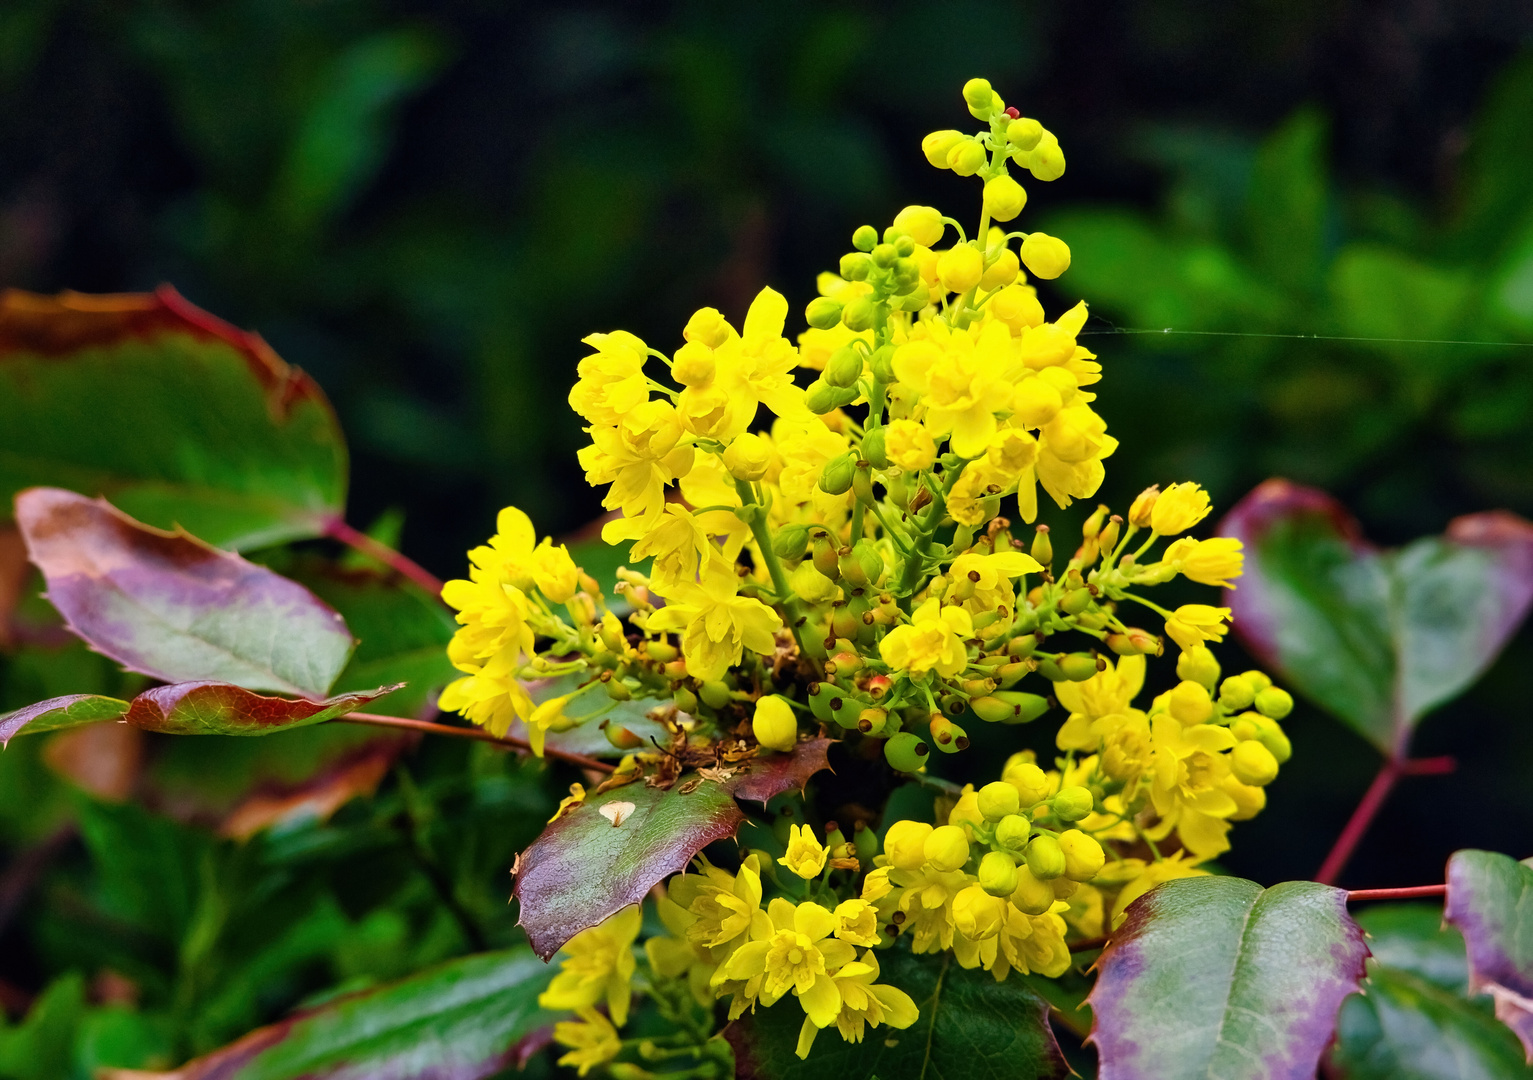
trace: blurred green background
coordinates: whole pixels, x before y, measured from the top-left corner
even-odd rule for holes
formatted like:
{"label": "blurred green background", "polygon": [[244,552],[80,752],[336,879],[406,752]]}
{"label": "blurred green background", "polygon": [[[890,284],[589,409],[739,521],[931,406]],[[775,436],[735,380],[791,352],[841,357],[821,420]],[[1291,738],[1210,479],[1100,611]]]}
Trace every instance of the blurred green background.
{"label": "blurred green background", "polygon": [[[516,4],[363,0],[10,0],[0,17],[0,284],[39,290],[136,291],[169,280],[196,304],[264,335],[286,359],[311,371],[334,400],[354,451],[353,524],[402,511],[404,550],[446,577],[510,501],[558,536],[599,512],[574,463],[582,435],[564,400],[587,333],[624,327],[669,352],[691,310],[713,304],[737,320],[763,283],[779,288],[798,311],[862,222],[884,223],[912,201],[974,217],[977,185],[927,167],[917,147],[925,131],[968,123],[957,88],[977,74],[1059,135],[1070,169],[1055,185],[1032,183],[1024,221],[1067,239],[1075,265],[1045,292],[1051,313],[1083,296],[1093,305],[1089,340],[1107,368],[1099,408],[1126,448],[1110,461],[1104,498],[1120,508],[1147,483],[1198,478],[1225,507],[1271,474],[1323,486],[1356,508],[1372,538],[1391,544],[1443,528],[1454,515],[1500,506],[1533,518],[1533,20],[1524,0],[1307,0],[1234,4],[1133,0],[1084,6],[1031,3]],[[1454,847],[1533,852],[1533,744],[1526,687],[1533,642],[1525,631],[1478,689],[1423,725],[1417,752],[1459,755],[1457,776],[1410,780],[1386,809],[1345,879],[1352,886],[1435,882]],[[1238,826],[1228,867],[1266,882],[1311,875],[1378,763],[1373,750],[1335,723],[1304,707],[1290,723],[1296,754],[1261,819]],[[288,971],[323,962],[333,981],[463,949],[421,886],[421,909],[306,906],[312,940],[294,930]],[[74,954],[57,939],[74,925],[54,914],[18,920],[0,888],[0,977],[34,990]],[[461,860],[485,919],[497,919],[508,854],[526,838],[495,831],[496,813],[519,803],[502,777],[467,798],[491,836]],[[204,913],[190,892],[162,914],[184,1007],[239,967],[209,968],[179,934],[236,909]],[[263,1002],[240,1001],[174,1046],[203,1049],[290,1004],[303,978]],[[227,882],[205,838],[163,826],[166,862]],[[94,859],[110,858],[113,830],[151,829],[126,808],[90,807],[83,836]],[[17,822],[36,806],[11,770],[4,834],[12,868],[36,836]],[[300,876],[323,845],[269,856]],[[1453,345],[1305,339],[1312,336],[1512,343]],[[415,821],[407,790],[374,819]],[[438,748],[444,777],[472,755]]]}

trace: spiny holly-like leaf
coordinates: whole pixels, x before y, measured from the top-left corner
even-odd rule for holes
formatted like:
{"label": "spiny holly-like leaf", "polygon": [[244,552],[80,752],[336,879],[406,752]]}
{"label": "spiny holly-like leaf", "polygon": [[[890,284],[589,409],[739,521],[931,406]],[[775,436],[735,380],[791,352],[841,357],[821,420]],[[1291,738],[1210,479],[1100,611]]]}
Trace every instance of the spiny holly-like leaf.
{"label": "spiny holly-like leaf", "polygon": [[1496,1016],[1516,1033],[1527,1053],[1528,1061],[1533,1063],[1533,861],[1520,863],[1502,854],[1473,850],[1456,851],[1449,861],[1445,920],[1464,934],[1469,961],[1469,986],[1471,993],[1490,992],[1495,1002]]}
{"label": "spiny holly-like leaf", "polygon": [[49,484],[108,498],[139,519],[163,528],[182,527],[220,547],[247,548],[318,535],[344,508],[347,452],[333,411],[313,379],[284,363],[258,336],[241,331],[192,306],[167,285],[152,294],[86,295],[68,292],[52,297],[11,290],[0,296],[0,516],[17,491]]}
{"label": "spiny holly-like leaf", "polygon": [[733,835],[745,818],[731,794],[718,784],[692,776],[663,791],[636,781],[589,798],[551,824],[516,861],[514,894],[520,903],[520,921],[535,951],[546,960],[579,931],[597,925],[621,909],[642,900],[653,885],[683,868],[706,844]]}
{"label": "spiny holly-like leaf", "polygon": [[920,1017],[910,1029],[867,1028],[861,1043],[845,1043],[834,1026],[819,1032],[808,1057],[800,1061],[795,1052],[804,1014],[791,996],[769,1008],[760,1008],[726,1028],[725,1036],[734,1048],[740,1080],[820,1080],[826,1078],[897,1080],[1039,1080],[1066,1076],[1070,1073],[1047,1020],[1048,1005],[1016,975],[998,984],[987,972],[962,970],[949,954],[915,956],[901,948],[879,953],[880,983],[896,986],[909,994],[919,1009]]}
{"label": "spiny holly-like leaf", "polygon": [[216,550],[189,536],[166,533],[140,524],[103,501],[55,488],[33,488],[16,496],[16,516],[31,558],[46,578],[48,598],[66,619],[70,629],[94,649],[131,669],[167,682],[217,679],[248,688],[317,697],[325,694],[347,662],[354,643],[342,617],[300,585],[231,553]]}
{"label": "spiny holly-like leaf", "polygon": [[1442,537],[1424,538],[1396,551],[1379,551],[1365,542],[1357,524],[1339,503],[1322,492],[1280,480],[1268,480],[1243,499],[1222,522],[1218,534],[1243,540],[1247,556],[1245,572],[1228,596],[1236,629],[1250,648],[1290,684],[1389,753],[1398,747],[1424,714],[1465,690],[1496,658],[1533,603],[1533,524],[1501,511],[1457,518]]}
{"label": "spiny holly-like leaf", "polygon": [[129,709],[129,702],[99,695],[79,694],[49,699],[21,709],[0,715],[0,747],[8,744],[10,739],[23,732],[33,734],[86,724],[121,718]]}
{"label": "spiny holly-like leaf", "polygon": [[252,1032],[226,1047],[165,1073],[117,1072],[122,1080],[365,1080],[484,1080],[523,1063],[527,1044],[541,1042],[536,1035],[559,1017],[539,1010],[536,1000],[554,973],[525,947],[457,959],[389,985],[351,995]]}
{"label": "spiny holly-like leaf", "polygon": [[52,699],[0,717],[0,740],[7,741],[20,733],[33,734],[99,721],[119,719],[145,730],[171,734],[263,735],[324,722],[354,710],[400,688],[398,684],[318,701],[261,695],[231,684],[215,682],[189,682],[151,688],[129,702],[98,695],[75,695]]}
{"label": "spiny holly-like leaf", "polygon": [[829,768],[827,752],[834,741],[825,737],[798,742],[790,752],[764,754],[742,765],[739,772],[727,781],[726,785],[738,799],[758,802],[764,805],[773,797],[784,792],[802,790],[810,777],[818,772]]}
{"label": "spiny holly-like leaf", "polygon": [[1099,961],[1100,976],[1089,1000],[1096,1018],[1092,1036],[1100,1054],[1100,1080],[1202,1080],[1213,1075],[1228,1080],[1310,1080],[1333,1033],[1338,1006],[1358,985],[1367,951],[1360,931],[1347,914],[1345,891],[1309,882],[1288,882],[1265,890],[1255,883],[1226,876],[1167,881],[1135,901]]}

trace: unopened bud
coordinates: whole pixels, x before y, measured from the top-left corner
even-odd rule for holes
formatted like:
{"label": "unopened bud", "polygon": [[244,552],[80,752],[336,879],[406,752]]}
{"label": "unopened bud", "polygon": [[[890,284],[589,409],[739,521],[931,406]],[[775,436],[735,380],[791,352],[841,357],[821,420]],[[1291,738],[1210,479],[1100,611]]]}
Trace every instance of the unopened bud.
{"label": "unopened bud", "polygon": [[1047,913],[1055,901],[1054,891],[1049,883],[1036,877],[1026,865],[1017,868],[1018,883],[1010,898],[1012,904],[1026,914],[1035,916]]}
{"label": "unopened bud", "polygon": [[[922,150],[929,163],[938,168],[943,169],[949,168],[948,157],[954,147],[968,137],[963,132],[949,129],[930,133],[922,139]],[[877,235],[871,226],[863,226],[873,238],[865,250],[870,251],[877,241]],[[858,234],[854,234],[854,242],[862,230],[858,229]]]}
{"label": "unopened bud", "polygon": [[980,814],[989,822],[998,822],[1010,815],[1017,815],[1020,803],[1018,791],[1013,785],[1000,781],[988,783],[975,795]]}
{"label": "unopened bud", "polygon": [[1082,527],[1083,539],[1089,540],[1097,538],[1101,531],[1109,513],[1109,507],[1099,504],[1093,513],[1087,518]]}
{"label": "unopened bud", "polygon": [[1160,492],[1159,485],[1152,485],[1137,496],[1131,505],[1128,517],[1129,523],[1139,528],[1149,528],[1151,523],[1151,514]]}
{"label": "unopened bud", "polygon": [[1232,773],[1241,783],[1261,787],[1270,783],[1278,776],[1279,762],[1275,756],[1260,739],[1238,742],[1230,754],[1230,765]]}
{"label": "unopened bud", "polygon": [[1066,680],[1078,682],[1093,677],[1099,670],[1098,658],[1094,655],[1089,653],[1074,653],[1061,656],[1057,662],[1060,670]]}
{"label": "unopened bud", "polygon": [[815,415],[824,415],[840,407],[851,404],[859,394],[857,387],[843,388],[835,387],[821,379],[815,379],[805,391],[805,405]]}
{"label": "unopened bud", "polygon": [[1007,897],[1016,889],[1018,881],[1017,867],[1012,858],[1003,852],[992,851],[985,854],[980,862],[977,875],[978,883],[990,896]]}
{"label": "unopened bud", "polygon": [[780,559],[791,560],[802,558],[808,549],[809,537],[809,528],[804,524],[790,524],[779,530],[773,541],[773,551]]}
{"label": "unopened bud", "polygon": [[1050,881],[1063,875],[1066,868],[1065,856],[1058,841],[1052,835],[1040,834],[1032,839],[1026,848],[1025,857],[1027,867],[1034,877],[1042,881]]}
{"label": "unopened bud", "polygon": [[1082,786],[1070,786],[1062,789],[1050,802],[1051,811],[1058,820],[1069,822],[1079,821],[1093,812],[1094,800],[1090,791]]}
{"label": "unopened bud", "polygon": [[1060,610],[1069,615],[1078,615],[1089,607],[1092,603],[1094,598],[1090,590],[1084,587],[1068,591],[1059,603]]}
{"label": "unopened bud", "polygon": [[860,451],[861,455],[873,468],[883,469],[888,467],[889,463],[886,446],[887,428],[882,426],[867,431],[862,440]]}
{"label": "unopened bud", "polygon": [[698,695],[704,703],[715,709],[721,709],[727,706],[731,700],[731,691],[729,686],[721,680],[708,680],[701,683]]}
{"label": "unopened bud", "polygon": [[939,871],[946,872],[961,869],[969,859],[969,843],[962,827],[954,825],[945,825],[935,828],[926,838],[923,845],[924,860]]}
{"label": "unopened bud", "polygon": [[864,224],[855,230],[852,237],[852,243],[860,252],[871,252],[878,242],[878,234],[876,229],[871,225]]}
{"label": "unopened bud", "polygon": [[1255,707],[1261,714],[1275,720],[1281,720],[1290,714],[1294,704],[1291,695],[1286,691],[1274,686],[1270,686],[1257,693],[1254,698]]}
{"label": "unopened bud", "polygon": [[737,436],[721,455],[722,463],[735,479],[751,482],[759,480],[768,472],[772,459],[772,447],[765,438],[747,431]]}
{"label": "unopened bud", "polygon": [[807,305],[805,313],[806,320],[811,327],[822,330],[832,329],[840,322],[843,304],[829,297],[817,297]]}
{"label": "unopened bud", "polygon": [[1029,118],[1016,118],[1007,125],[1006,134],[1008,143],[1016,149],[1023,152],[1030,152],[1037,146],[1043,131],[1042,125],[1037,120]]}
{"label": "unopened bud", "polygon": [[1220,667],[1211,650],[1205,646],[1200,645],[1190,649],[1184,650],[1179,657],[1176,670],[1179,678],[1199,683],[1210,691],[1219,683]]}
{"label": "unopened bud", "polygon": [[[962,92],[966,103],[971,111],[978,117],[982,119],[988,115],[994,94],[993,88],[987,79],[979,78],[972,78],[965,83]],[[984,110],[983,116],[978,110]]]}
{"label": "unopened bud", "polygon": [[853,387],[864,371],[862,354],[851,345],[846,345],[834,351],[827,361],[823,376],[824,380],[831,385],[842,388]]}
{"label": "unopened bud", "polygon": [[1237,675],[1224,679],[1220,685],[1218,703],[1234,713],[1251,707],[1255,698],[1255,691],[1250,682],[1242,676]]}
{"label": "unopened bud", "polygon": [[1043,801],[1049,797],[1051,784],[1046,773],[1036,764],[1028,762],[1018,764],[1007,769],[1002,779],[1017,788],[1021,805],[1026,808]]}
{"label": "unopened bud", "polygon": [[865,295],[852,299],[842,310],[842,322],[848,328],[858,333],[872,328],[876,314],[876,302],[870,297]]}
{"label": "unopened bud", "polygon": [[831,495],[842,495],[851,489],[856,469],[856,456],[850,451],[828,461],[822,471],[819,483],[821,489]]}
{"label": "unopened bud", "polygon": [[1031,825],[1026,817],[1016,812],[1004,817],[997,822],[993,841],[1003,849],[1019,854],[1024,850],[1031,835]]}
{"label": "unopened bud", "polygon": [[1105,863],[1105,852],[1097,840],[1078,829],[1070,829],[1061,834],[1058,842],[1065,859],[1064,875],[1077,882],[1088,882],[1099,874]]}
{"label": "unopened bud", "polygon": [[1144,655],[1160,656],[1163,652],[1163,640],[1140,628],[1131,627],[1122,632],[1109,633],[1105,642],[1114,653],[1121,656]]}

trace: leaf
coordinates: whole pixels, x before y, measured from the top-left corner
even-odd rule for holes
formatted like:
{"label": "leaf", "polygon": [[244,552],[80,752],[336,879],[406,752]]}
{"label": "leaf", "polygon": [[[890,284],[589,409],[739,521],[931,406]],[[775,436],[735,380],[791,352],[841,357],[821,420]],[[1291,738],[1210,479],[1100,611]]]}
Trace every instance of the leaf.
{"label": "leaf", "polygon": [[[685,868],[694,855],[711,842],[733,835],[745,817],[728,791],[719,784],[693,777],[663,791],[636,781],[590,797],[550,825],[516,860],[514,897],[520,902],[519,922],[539,956],[548,959],[577,932],[596,925],[623,908],[641,901],[654,884]],[[603,808],[623,801],[634,805],[616,824],[603,814]]]}
{"label": "leaf", "polygon": [[[1360,337],[1433,339],[1449,336],[1457,330],[1476,291],[1476,281],[1464,272],[1451,272],[1423,263],[1398,250],[1371,244],[1352,244],[1342,249],[1331,268],[1330,284],[1342,333]],[[1434,366],[1452,365],[1456,368],[1474,356],[1448,350],[1422,351],[1411,352],[1410,361],[1419,368],[1429,361]],[[1374,343],[1373,348],[1392,348],[1384,343]]]}
{"label": "leaf", "polygon": [[1396,551],[1381,551],[1364,542],[1358,525],[1338,502],[1320,491],[1276,478],[1263,483],[1238,503],[1220,525],[1219,535],[1241,538],[1246,548],[1246,571],[1228,597],[1235,628],[1250,649],[1290,684],[1390,754],[1402,745],[1424,714],[1465,690],[1495,659],[1533,604],[1533,524],[1501,511],[1456,518],[1442,537],[1424,538]]}
{"label": "leaf", "polygon": [[358,747],[310,778],[296,785],[267,785],[250,795],[226,817],[219,829],[221,835],[243,841],[268,828],[304,821],[324,822],[351,799],[371,796],[401,753],[417,741],[414,737],[380,739]]}
{"label": "leaf", "polygon": [[1464,933],[1469,961],[1469,988],[1471,993],[1489,992],[1494,1000],[1496,1016],[1516,1033],[1533,1064],[1533,866],[1500,854],[1474,850],[1461,850],[1450,856],[1445,921]]}
{"label": "leaf", "polygon": [[1255,883],[1226,876],[1167,881],[1135,901],[1098,962],[1101,974],[1089,1000],[1096,1016],[1092,1037],[1100,1053],[1100,1080],[1173,1080],[1208,1077],[1310,1080],[1332,1033],[1340,1002],[1357,987],[1367,952],[1361,932],[1347,915],[1345,891],[1309,882],[1287,882],[1265,890]]}
{"label": "leaf", "polygon": [[49,699],[15,711],[0,715],[0,747],[7,745],[12,738],[21,733],[35,734],[85,724],[121,718],[127,711],[130,703],[101,695],[77,694]]}
{"label": "leaf", "polygon": [[1464,938],[1455,928],[1443,926],[1441,905],[1403,902],[1399,904],[1368,904],[1355,920],[1368,937],[1368,944],[1374,961],[1381,965],[1408,972],[1445,989],[1461,995],[1467,992],[1468,970]]}
{"label": "leaf", "polygon": [[802,791],[809,778],[816,773],[829,768],[827,753],[834,740],[826,738],[817,738],[797,743],[791,752],[766,754],[743,764],[743,769],[725,784],[736,798],[765,804],[776,795],[793,790]]}
{"label": "leaf", "polygon": [[127,1074],[139,1080],[396,1080],[484,1080],[522,1062],[522,1044],[556,1019],[538,1008],[536,1000],[554,973],[525,947],[456,959],[393,984],[345,997],[252,1032],[236,1042],[170,1072]]}
{"label": "leaf", "polygon": [[1307,108],[1299,110],[1261,144],[1254,163],[1248,198],[1250,237],[1257,264],[1272,278],[1292,289],[1309,289],[1317,284],[1325,257],[1329,195],[1325,164],[1327,125],[1317,111]]}
{"label": "leaf", "polygon": [[55,488],[33,488],[16,496],[16,515],[31,558],[46,578],[49,600],[67,620],[68,628],[94,649],[129,668],[163,681],[218,680],[253,689],[312,696],[324,696],[348,660],[354,644],[342,616],[298,584],[231,553],[219,551],[185,534],[169,534],[140,524],[103,501]]}
{"label": "leaf", "polygon": [[788,997],[772,1007],[762,1007],[726,1028],[724,1034],[734,1048],[740,1080],[818,1080],[825,1077],[899,1079],[962,1077],[966,1080],[1034,1080],[1066,1076],[1070,1073],[1047,1020],[1048,1005],[1017,976],[997,983],[988,972],[963,970],[946,954],[917,957],[899,948],[879,953],[880,982],[902,988],[916,1002],[921,1016],[910,1029],[867,1028],[861,1043],[845,1043],[834,1027],[820,1031],[806,1060],[794,1054],[804,1015],[796,1001]]}
{"label": "leaf", "polygon": [[68,292],[51,297],[11,289],[0,297],[0,508],[27,487],[54,485],[108,498],[138,519],[166,529],[178,525],[220,547],[248,548],[319,535],[344,506],[347,450],[332,408],[313,379],[283,362],[259,336],[238,330],[190,304],[167,285],[153,293],[94,296]]}

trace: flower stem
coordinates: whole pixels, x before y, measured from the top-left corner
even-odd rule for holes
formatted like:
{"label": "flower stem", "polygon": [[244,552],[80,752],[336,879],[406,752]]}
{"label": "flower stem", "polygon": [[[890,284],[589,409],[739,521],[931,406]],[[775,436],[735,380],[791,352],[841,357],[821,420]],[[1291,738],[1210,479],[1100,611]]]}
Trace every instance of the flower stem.
{"label": "flower stem", "polygon": [[352,527],[338,516],[327,520],[324,525],[324,535],[347,545],[360,553],[385,565],[413,582],[432,596],[439,599],[444,583],[408,557]]}
{"label": "flower stem", "polygon": [[[750,516],[749,526],[765,563],[774,588],[785,612],[790,629],[802,655],[807,656],[813,655],[806,649],[801,633],[802,614],[797,598],[792,592],[783,565],[774,551],[764,509]],[[744,506],[761,506],[749,483],[736,479],[735,486]]]}
{"label": "flower stem", "polygon": [[1349,891],[1347,897],[1348,902],[1379,900],[1407,899],[1446,896],[1447,884],[1421,886],[1357,890]]}
{"label": "flower stem", "polygon": [[[530,743],[512,736],[496,736],[483,729],[441,724],[425,721],[366,713],[354,712],[336,719],[341,722],[409,730],[494,743],[531,753]],[[545,746],[544,756],[596,771],[610,773],[615,769],[614,765],[583,755]]]}
{"label": "flower stem", "polygon": [[1443,757],[1412,760],[1406,757],[1407,747],[1402,747],[1386,759],[1317,872],[1316,880],[1323,884],[1334,884],[1397,781],[1405,776],[1441,774],[1452,771],[1457,765],[1452,757]]}

